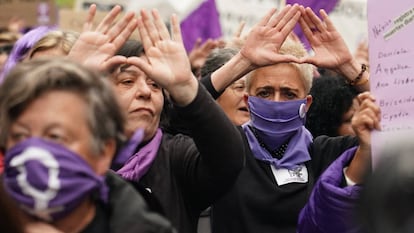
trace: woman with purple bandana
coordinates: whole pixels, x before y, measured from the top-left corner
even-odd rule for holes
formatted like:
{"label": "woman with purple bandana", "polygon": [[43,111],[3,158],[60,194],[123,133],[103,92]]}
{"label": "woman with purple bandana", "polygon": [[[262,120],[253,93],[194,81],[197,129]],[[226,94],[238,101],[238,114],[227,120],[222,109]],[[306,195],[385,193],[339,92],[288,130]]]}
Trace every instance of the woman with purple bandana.
{"label": "woman with purple bandana", "polygon": [[[367,93],[362,94],[359,99],[362,106],[352,122],[358,138],[340,137],[335,138],[321,137],[314,139],[304,126],[306,113],[312,102],[312,97],[308,94],[312,81],[313,65],[330,68],[335,68],[361,90],[366,90],[368,74],[354,59],[324,11],[322,10],[323,22],[310,10],[297,5],[288,5],[276,16],[274,8],[252,29],[239,53],[210,76],[212,85],[219,92],[239,78],[247,74],[246,86],[248,94],[245,98],[250,114],[250,121],[242,125],[245,137],[246,157],[246,165],[229,192],[212,206],[212,232],[217,233],[317,232],[319,227],[325,232],[350,232],[355,226],[349,219],[359,188],[364,173],[370,167],[369,133],[373,128],[379,128],[379,108],[373,103],[374,98]],[[298,21],[313,48],[315,55],[309,56],[301,43],[286,39]],[[312,191],[311,201],[299,218],[299,213],[307,202]],[[321,200],[331,200],[323,205]]]}
{"label": "woman with purple bandana", "polygon": [[0,88],[0,146],[5,148],[5,169],[2,181],[8,193],[16,202],[25,215],[28,223],[26,229],[30,232],[42,227],[41,222],[53,227],[60,232],[174,232],[171,224],[159,215],[148,211],[145,201],[133,188],[114,173],[108,171],[117,149],[124,140],[124,118],[111,86],[101,76],[67,60],[39,60],[22,63],[9,73]]}

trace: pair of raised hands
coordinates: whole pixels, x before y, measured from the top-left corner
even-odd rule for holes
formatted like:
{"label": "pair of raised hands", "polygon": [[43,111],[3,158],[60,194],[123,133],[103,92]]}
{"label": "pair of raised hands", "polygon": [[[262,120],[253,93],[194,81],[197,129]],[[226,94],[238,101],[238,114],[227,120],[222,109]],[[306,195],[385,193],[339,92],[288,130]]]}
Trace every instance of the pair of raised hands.
{"label": "pair of raised hands", "polygon": [[[252,29],[246,37],[240,53],[252,63],[253,68],[269,65],[281,62],[286,62],[309,63],[319,67],[335,69],[340,72],[354,61],[353,57],[341,35],[340,35],[324,10],[320,10],[321,19],[310,9],[296,4],[285,6],[280,12],[276,12],[276,9],[271,9]],[[285,55],[279,54],[279,50],[286,39],[291,35],[293,30],[297,23],[299,23],[312,48],[314,55],[300,58],[290,55]],[[357,65],[359,70],[361,65]]]}
{"label": "pair of raised hands", "polygon": [[[115,22],[116,17],[121,13],[121,7],[115,6],[94,29],[93,22],[96,11],[96,6],[92,5],[89,10],[89,14],[79,38],[72,48],[68,56],[71,59],[91,68],[103,71],[109,72],[118,65],[123,64],[128,64],[137,66],[159,85],[167,90],[174,99],[180,105],[185,105],[191,102],[197,91],[198,84],[192,73],[186,51],[183,44],[179,22],[175,14],[171,18],[171,34],[156,9],[150,13],[145,10],[141,10],[137,18],[133,12],[126,13],[119,21]],[[145,51],[145,57],[131,57],[115,56],[116,53],[129,38],[136,28],[139,31],[140,39]]]}

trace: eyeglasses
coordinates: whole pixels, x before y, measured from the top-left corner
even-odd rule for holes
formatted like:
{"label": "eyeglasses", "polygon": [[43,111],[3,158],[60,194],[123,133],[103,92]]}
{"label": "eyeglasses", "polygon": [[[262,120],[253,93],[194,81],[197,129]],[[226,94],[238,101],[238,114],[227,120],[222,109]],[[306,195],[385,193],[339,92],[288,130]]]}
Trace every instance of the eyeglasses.
{"label": "eyeglasses", "polygon": [[0,46],[0,54],[6,53],[5,54],[9,55],[13,48],[13,45],[11,44],[8,44]]}

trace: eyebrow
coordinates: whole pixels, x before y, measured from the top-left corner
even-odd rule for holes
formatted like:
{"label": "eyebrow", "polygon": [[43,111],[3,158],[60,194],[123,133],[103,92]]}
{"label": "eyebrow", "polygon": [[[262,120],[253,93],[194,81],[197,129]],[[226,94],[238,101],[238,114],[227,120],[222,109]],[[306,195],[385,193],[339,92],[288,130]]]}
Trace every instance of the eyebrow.
{"label": "eyebrow", "polygon": [[287,87],[280,87],[280,90],[283,91],[292,91],[296,93],[299,93],[299,89],[295,88]]}

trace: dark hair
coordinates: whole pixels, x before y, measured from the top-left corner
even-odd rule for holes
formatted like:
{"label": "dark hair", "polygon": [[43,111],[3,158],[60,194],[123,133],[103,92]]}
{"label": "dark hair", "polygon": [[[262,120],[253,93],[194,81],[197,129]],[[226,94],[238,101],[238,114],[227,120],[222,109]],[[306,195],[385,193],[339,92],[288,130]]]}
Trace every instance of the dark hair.
{"label": "dark hair", "polygon": [[140,56],[145,54],[145,52],[143,46],[140,41],[134,40],[127,40],[121,48],[117,51],[116,55],[120,55],[125,57]]}
{"label": "dark hair", "polygon": [[379,154],[379,161],[372,174],[369,175],[362,192],[359,204],[359,218],[362,224],[364,232],[371,233],[410,233],[414,231],[414,146],[411,141],[412,135],[396,136],[391,138],[398,143],[388,143],[383,148]]}
{"label": "dark hair", "polygon": [[118,148],[124,140],[124,116],[122,112],[108,80],[104,80],[100,74],[91,71],[78,64],[66,59],[55,58],[53,59],[35,59],[31,61],[18,64],[9,74],[0,87],[0,146],[5,147],[11,124],[34,100],[46,92],[56,90],[69,91],[77,94],[84,99],[88,106],[88,110],[86,114],[89,128],[94,138],[91,147],[94,151],[100,152],[108,139],[115,139]]}
{"label": "dark hair", "polygon": [[[136,40],[129,40],[124,43],[124,45],[117,51],[116,55],[120,55],[126,57],[140,56],[145,55],[145,51],[141,42]],[[170,127],[170,121],[171,121],[169,116],[171,111],[172,105],[166,95],[164,89],[163,91],[164,101],[163,105],[163,109],[161,113],[160,122],[160,127],[164,129],[166,129]]]}
{"label": "dark hair", "polygon": [[310,94],[313,98],[312,105],[307,113],[306,124],[307,129],[311,132],[314,137],[321,135],[338,136],[338,128],[342,123],[342,116],[351,108],[354,98],[357,94],[356,90],[345,82],[345,78],[338,76],[323,76],[318,78],[314,78]]}

